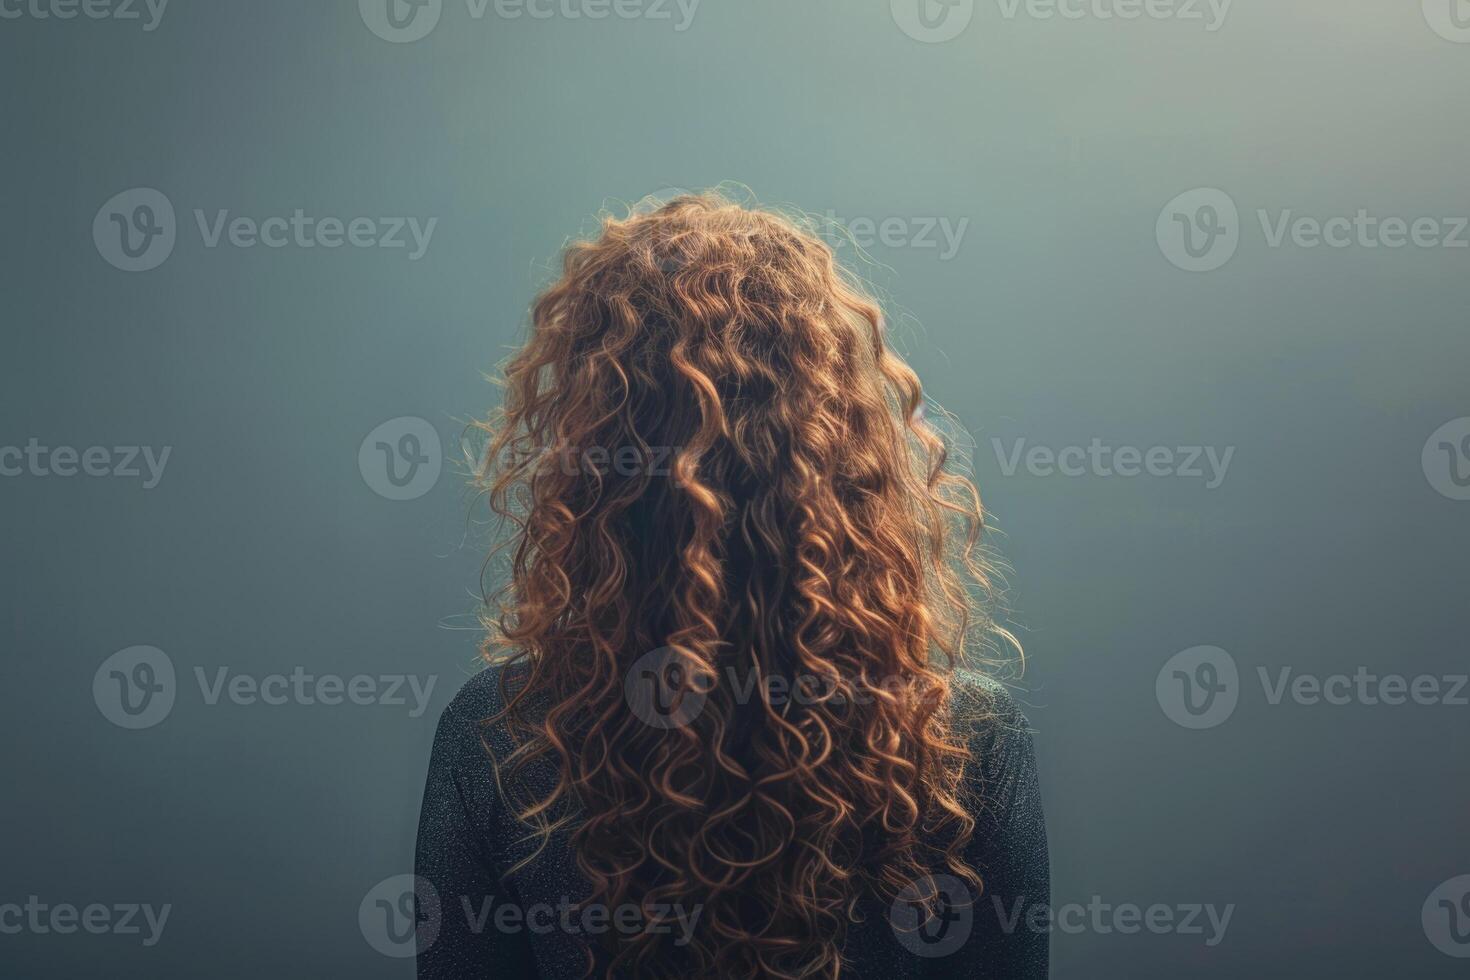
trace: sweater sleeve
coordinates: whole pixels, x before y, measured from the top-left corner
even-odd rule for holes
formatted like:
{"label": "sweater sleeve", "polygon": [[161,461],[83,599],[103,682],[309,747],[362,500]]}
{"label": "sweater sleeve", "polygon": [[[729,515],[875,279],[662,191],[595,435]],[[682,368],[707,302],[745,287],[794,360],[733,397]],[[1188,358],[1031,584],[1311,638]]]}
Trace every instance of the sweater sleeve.
{"label": "sweater sleeve", "polygon": [[493,848],[493,820],[497,801],[477,723],[459,716],[452,705],[443,712],[435,736],[418,829],[415,868],[421,886],[437,899],[437,911],[428,911],[438,929],[420,927],[417,960],[417,977],[444,980],[451,978],[529,977],[538,975],[524,928],[497,928],[497,914],[503,907],[519,905],[510,887],[501,881]]}

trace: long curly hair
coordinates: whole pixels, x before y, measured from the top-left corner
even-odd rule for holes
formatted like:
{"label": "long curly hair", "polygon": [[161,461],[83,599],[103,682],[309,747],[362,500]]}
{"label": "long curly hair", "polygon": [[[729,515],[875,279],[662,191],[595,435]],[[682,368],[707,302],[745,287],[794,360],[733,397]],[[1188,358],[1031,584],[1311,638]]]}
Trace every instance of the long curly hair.
{"label": "long curly hair", "polygon": [[[561,276],[534,302],[529,340],[503,367],[504,404],[481,426],[488,435],[481,476],[490,508],[506,522],[504,589],[487,598],[485,659],[512,665],[502,672],[503,723],[516,749],[495,764],[502,791],[538,846],[565,832],[590,891],[588,905],[699,908],[695,937],[682,947],[658,929],[610,938],[600,952],[586,947],[589,974],[703,977],[839,977],[846,932],[864,896],[886,899],[936,873],[981,883],[961,854],[976,824],[964,788],[970,753],[949,692],[955,670],[1004,632],[991,611],[994,572],[980,545],[984,516],[975,486],[956,471],[915,374],[890,347],[880,309],[809,223],[706,192],[603,219],[599,235],[566,247]],[[538,760],[557,774],[550,791],[523,776]]]}

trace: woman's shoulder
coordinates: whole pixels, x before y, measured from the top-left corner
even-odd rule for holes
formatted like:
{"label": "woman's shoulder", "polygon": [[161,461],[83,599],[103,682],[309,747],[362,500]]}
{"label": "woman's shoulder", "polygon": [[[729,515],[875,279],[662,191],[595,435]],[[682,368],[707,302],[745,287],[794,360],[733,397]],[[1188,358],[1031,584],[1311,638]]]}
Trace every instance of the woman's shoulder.
{"label": "woman's shoulder", "polygon": [[967,779],[970,789],[982,804],[981,809],[990,818],[1002,823],[1019,800],[1035,796],[1036,768],[1032,727],[1015,693],[1001,681],[971,669],[957,669],[951,677],[952,718],[956,731],[965,738],[972,760]]}
{"label": "woman's shoulder", "polygon": [[1010,738],[1030,735],[1032,729],[1017,697],[1007,685],[990,675],[969,667],[958,667],[951,673],[950,692],[953,714],[961,722],[976,729],[978,734],[985,734],[995,738]]}
{"label": "woman's shoulder", "polygon": [[437,740],[452,758],[468,758],[483,762],[487,748],[497,755],[511,747],[509,735],[501,719],[508,699],[514,696],[518,686],[523,683],[527,668],[524,663],[499,661],[486,664],[466,680],[440,716]]}
{"label": "woman's shoulder", "polygon": [[460,717],[487,717],[503,710],[506,694],[514,694],[516,682],[525,676],[525,664],[503,661],[486,663],[466,680],[450,703],[447,710]]}

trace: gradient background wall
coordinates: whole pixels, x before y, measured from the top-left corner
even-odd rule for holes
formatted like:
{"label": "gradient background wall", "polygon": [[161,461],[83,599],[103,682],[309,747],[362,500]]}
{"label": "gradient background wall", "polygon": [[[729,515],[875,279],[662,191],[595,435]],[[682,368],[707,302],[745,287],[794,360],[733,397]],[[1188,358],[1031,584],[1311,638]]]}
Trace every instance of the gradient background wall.
{"label": "gradient background wall", "polygon": [[[1062,17],[1002,0],[929,4],[925,21],[911,0],[704,0],[696,5],[561,0],[545,19],[449,0],[417,10],[420,40],[387,40],[386,2],[171,2],[159,21],[49,17],[41,0],[0,0],[1,449],[106,447],[114,471],[126,446],[172,447],[161,477],[58,475],[73,458],[0,455],[5,789],[0,814],[0,903],[172,905],[160,942],[129,934],[0,932],[0,974],[18,976],[411,976],[411,962],[376,950],[358,910],[378,883],[408,870],[427,750],[438,712],[475,667],[475,597],[484,547],[457,464],[395,491],[375,442],[456,451],[463,422],[494,402],[483,378],[514,344],[566,238],[645,193],[734,181],[873,237],[863,271],[888,298],[896,332],[934,397],[970,429],[980,489],[998,524],[1029,660],[1023,697],[1037,734],[1053,851],[1054,904],[1235,905],[1226,935],[1123,933],[1089,925],[1053,936],[1055,977],[1460,977],[1469,948],[1470,707],[1451,703],[1273,701],[1258,674],[1434,676],[1446,695],[1466,669],[1466,556],[1470,541],[1470,403],[1465,159],[1470,158],[1470,5],[1454,0],[1246,0],[1185,16]],[[291,216],[438,219],[427,249],[208,246],[194,218]],[[313,675],[435,678],[427,704],[359,704],[210,702],[196,676],[259,679],[300,668]],[[176,671],[171,709],[146,728],[123,728],[107,659],[138,644],[158,648]],[[1279,220],[1358,215],[1438,221],[1402,248],[1354,231],[1346,247],[1309,247],[1310,229],[1271,243]],[[1127,478],[1091,461],[1069,476],[1024,453],[1090,445],[1169,449],[1174,463]],[[173,250],[161,235],[130,273],[111,214],[132,222],[138,188],[156,189],[175,209]],[[1177,474],[1184,446],[1232,453],[1222,480]]]}

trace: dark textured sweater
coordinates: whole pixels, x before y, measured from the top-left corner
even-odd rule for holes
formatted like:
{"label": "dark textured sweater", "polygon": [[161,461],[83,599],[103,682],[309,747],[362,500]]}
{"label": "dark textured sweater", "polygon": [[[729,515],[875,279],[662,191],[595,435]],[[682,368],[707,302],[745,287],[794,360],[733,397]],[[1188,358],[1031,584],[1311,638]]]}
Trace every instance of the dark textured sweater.
{"label": "dark textured sweater", "polygon": [[[502,708],[498,667],[489,667],[468,681],[441,717],[434,744],[420,820],[416,860],[419,896],[418,976],[422,978],[572,978],[584,975],[584,945],[600,946],[592,932],[640,927],[616,910],[585,916],[573,906],[588,891],[563,837],[554,838],[532,863],[505,878],[507,868],[528,853],[525,828],[514,822],[497,787],[487,750],[502,758],[510,745],[503,729],[480,724]],[[981,803],[966,857],[984,881],[983,895],[973,896],[959,880],[937,875],[934,882],[943,895],[940,916],[920,925],[911,905],[870,900],[858,904],[862,920],[849,926],[843,953],[843,978],[1001,978],[1025,980],[1047,977],[1049,876],[1046,836],[1030,731],[1013,697],[1000,686],[962,671],[954,684],[955,697],[967,700],[965,714],[985,717],[970,729],[969,747],[978,763],[969,788]],[[697,911],[671,908],[668,930],[676,939],[697,927]]]}

